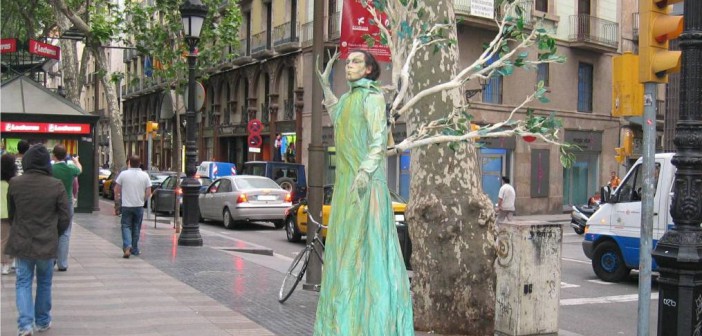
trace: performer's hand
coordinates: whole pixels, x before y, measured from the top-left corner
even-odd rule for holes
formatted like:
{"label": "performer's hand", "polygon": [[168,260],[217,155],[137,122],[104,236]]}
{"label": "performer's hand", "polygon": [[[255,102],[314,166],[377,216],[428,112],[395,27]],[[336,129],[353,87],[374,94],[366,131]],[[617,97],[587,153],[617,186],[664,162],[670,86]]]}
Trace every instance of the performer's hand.
{"label": "performer's hand", "polygon": [[351,188],[352,195],[356,195],[359,201],[368,191],[368,186],[370,178],[367,172],[361,170],[357,175],[355,179]]}

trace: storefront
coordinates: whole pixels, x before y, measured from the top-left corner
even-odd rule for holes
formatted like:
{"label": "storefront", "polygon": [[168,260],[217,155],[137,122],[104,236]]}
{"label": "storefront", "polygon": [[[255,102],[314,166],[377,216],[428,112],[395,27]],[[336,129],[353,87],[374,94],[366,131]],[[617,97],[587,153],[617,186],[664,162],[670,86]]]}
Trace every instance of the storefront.
{"label": "storefront", "polygon": [[602,150],[602,132],[598,131],[587,131],[565,130],[565,142],[577,145],[582,151],[575,151],[575,161],[572,166],[563,170],[563,201],[564,209],[569,209],[570,205],[586,204],[589,197],[599,190],[600,157]]}
{"label": "storefront", "polygon": [[78,203],[75,211],[81,213],[89,213],[97,209],[97,163],[95,129],[99,117],[88,114],[79,107],[28,78],[21,76],[4,83],[1,90],[1,105],[0,110],[2,114],[1,129],[1,138],[5,149],[9,152],[16,152],[16,143],[23,139],[33,144],[43,143],[50,151],[55,145],[60,143],[65,145],[70,155],[79,156],[84,171],[79,177],[79,186]]}

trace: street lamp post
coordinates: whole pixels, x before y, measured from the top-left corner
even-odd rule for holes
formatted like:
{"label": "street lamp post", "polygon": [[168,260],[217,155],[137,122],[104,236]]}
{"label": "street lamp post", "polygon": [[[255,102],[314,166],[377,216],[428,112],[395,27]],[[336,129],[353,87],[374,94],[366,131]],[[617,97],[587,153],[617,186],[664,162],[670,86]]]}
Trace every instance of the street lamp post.
{"label": "street lamp post", "polygon": [[185,172],[186,176],[181,186],[183,191],[183,229],[178,240],[178,245],[189,246],[203,246],[203,241],[199,231],[198,197],[200,186],[199,182],[195,179],[197,150],[196,143],[196,121],[195,100],[196,92],[195,69],[197,55],[196,50],[202,27],[209,8],[199,0],[187,0],[180,6],[185,38],[189,48],[188,61],[188,98],[186,116],[186,149],[185,153],[186,159]]}
{"label": "street lamp post", "polygon": [[[684,31],[679,37],[682,56],[680,87],[686,88],[680,91],[680,113],[675,132],[676,153],[672,161],[676,168],[672,200],[670,211],[674,224],[659,240],[653,252],[653,257],[659,266],[658,335],[698,335],[702,327],[702,229],[699,225],[702,221],[702,135],[702,109],[700,97],[702,93],[702,81],[699,70],[702,65],[702,29],[702,1],[686,1],[684,5]],[[666,197],[667,191],[659,191]]]}

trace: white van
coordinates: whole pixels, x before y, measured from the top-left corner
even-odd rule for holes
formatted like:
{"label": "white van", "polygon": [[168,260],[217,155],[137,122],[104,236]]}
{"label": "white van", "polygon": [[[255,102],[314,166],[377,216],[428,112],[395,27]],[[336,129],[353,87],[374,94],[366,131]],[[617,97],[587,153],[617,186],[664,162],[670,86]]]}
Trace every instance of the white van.
{"label": "white van", "polygon": [[[641,198],[641,192],[643,185],[643,160],[639,158],[609,199],[588,219],[585,231],[584,240],[582,244],[585,255],[592,260],[593,270],[602,281],[617,282],[624,280],[628,277],[630,270],[639,268],[639,259],[642,203]],[[676,167],[671,163],[674,153],[655,154],[655,170],[657,174],[655,189],[653,220],[653,248],[665,232],[674,224],[669,210],[672,200],[673,183],[676,171]],[[657,264],[653,261],[653,271],[657,270]]]}

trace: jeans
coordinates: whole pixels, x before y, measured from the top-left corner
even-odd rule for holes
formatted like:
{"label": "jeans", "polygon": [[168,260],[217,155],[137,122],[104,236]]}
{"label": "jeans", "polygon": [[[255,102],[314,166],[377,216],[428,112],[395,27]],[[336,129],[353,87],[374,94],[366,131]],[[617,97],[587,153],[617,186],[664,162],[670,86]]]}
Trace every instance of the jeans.
{"label": "jeans", "polygon": [[138,245],[144,209],[143,207],[122,207],[121,226],[122,231],[123,247],[125,249],[129,247],[131,248],[132,254],[138,255],[139,253]]}
{"label": "jeans", "polygon": [[[36,322],[36,326],[47,326],[51,321],[51,317],[50,313],[52,304],[51,292],[53,271],[54,259],[27,259],[16,257],[16,304],[19,316],[18,319],[18,328],[20,331],[31,330]],[[32,286],[35,270],[37,282],[36,295],[36,299],[32,301]]]}
{"label": "jeans", "polygon": [[70,202],[69,209],[69,225],[65,232],[59,236],[58,252],[57,265],[59,269],[67,269],[68,267],[69,242],[71,233],[72,225],[72,221],[74,213],[74,210],[72,202]]}

